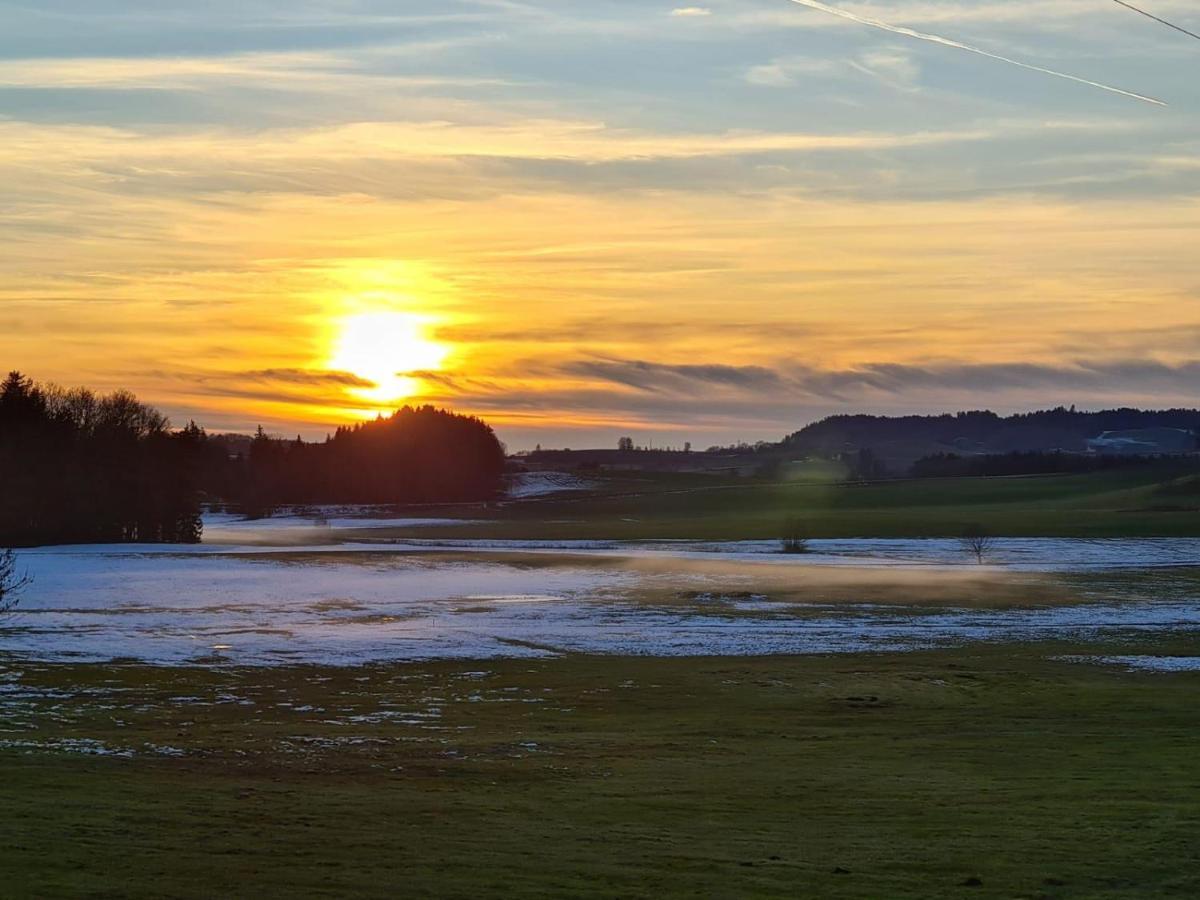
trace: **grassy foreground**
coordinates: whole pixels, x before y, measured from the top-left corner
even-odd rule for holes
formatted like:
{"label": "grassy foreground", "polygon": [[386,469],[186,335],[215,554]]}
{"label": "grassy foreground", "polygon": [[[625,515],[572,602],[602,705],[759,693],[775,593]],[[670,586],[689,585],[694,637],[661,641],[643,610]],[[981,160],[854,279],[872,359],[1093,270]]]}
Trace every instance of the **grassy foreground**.
{"label": "grassy foreground", "polygon": [[[847,484],[815,476],[782,481],[743,480],[727,481],[701,476],[610,477],[602,479],[596,492],[506,505],[498,510],[463,509],[453,513],[476,523],[436,530],[437,537],[525,539],[691,539],[710,540],[779,539],[796,520],[810,537],[958,537],[969,523],[980,523],[996,535],[1070,537],[1200,536],[1200,482],[1195,474],[1183,474],[1178,466],[1136,468],[1079,475],[983,478],[947,478]],[[389,532],[373,531],[367,536],[431,537],[430,530],[396,529]]]}
{"label": "grassy foreground", "polygon": [[[1051,659],[1071,647],[982,644],[973,648],[906,655],[681,660],[572,657],[549,660],[420,664],[357,669],[242,670],[51,666],[6,668],[0,774],[0,881],[4,897],[426,896],[1153,897],[1200,895],[1200,754],[1196,754],[1198,674],[1134,674],[1110,667]],[[1195,639],[1180,638],[1148,652],[1196,653]],[[133,756],[89,756],[66,748],[133,752]]]}

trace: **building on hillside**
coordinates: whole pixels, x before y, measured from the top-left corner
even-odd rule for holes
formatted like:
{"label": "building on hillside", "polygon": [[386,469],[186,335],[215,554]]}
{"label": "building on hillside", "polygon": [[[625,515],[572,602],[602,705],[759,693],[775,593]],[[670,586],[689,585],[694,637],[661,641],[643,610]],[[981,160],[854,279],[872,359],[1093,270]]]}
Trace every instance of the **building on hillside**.
{"label": "building on hillside", "polygon": [[1155,456],[1191,453],[1197,451],[1197,438],[1193,432],[1181,429],[1158,427],[1153,428],[1107,431],[1087,441],[1087,451],[1100,455]]}

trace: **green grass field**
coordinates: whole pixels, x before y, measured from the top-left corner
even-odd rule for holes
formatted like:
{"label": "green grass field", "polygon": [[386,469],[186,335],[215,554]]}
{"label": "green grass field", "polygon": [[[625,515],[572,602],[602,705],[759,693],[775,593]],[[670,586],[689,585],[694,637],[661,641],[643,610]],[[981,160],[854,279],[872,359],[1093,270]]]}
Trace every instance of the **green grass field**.
{"label": "green grass field", "polygon": [[[996,535],[1109,537],[1122,536],[1200,536],[1200,496],[1194,476],[1181,475],[1179,469],[1133,468],[1085,475],[991,478],[924,479],[852,485],[834,481],[825,470],[786,481],[723,481],[696,475],[605,478],[599,490],[583,495],[508,504],[498,510],[459,510],[455,513],[486,522],[436,530],[437,536],[467,538],[546,539],[685,539],[724,540],[781,538],[790,520],[799,520],[810,537],[957,537],[969,523],[980,523]],[[392,537],[429,537],[429,530],[391,530]]]}
{"label": "green grass field", "polygon": [[[44,665],[0,659],[0,898],[516,896],[520,897],[1123,898],[1200,896],[1199,672],[1135,673],[1113,665],[1059,658],[1105,654],[1200,655],[1195,633],[1098,636],[1094,643],[988,643],[906,654],[682,659],[580,656],[335,668],[258,668]],[[1200,534],[1192,481],[1159,471],[1133,469],[1087,476],[892,482],[850,486],[811,471],[786,482],[613,478],[588,495],[458,512],[480,523],[390,534],[416,537],[777,539],[790,519],[800,519],[811,536],[956,536],[969,521],[1012,535]],[[790,614],[803,617],[803,603],[903,601],[890,571],[787,574],[770,567],[687,560],[679,575],[638,597],[663,609],[696,603],[689,588],[719,576],[796,603]],[[968,566],[941,585],[921,576],[919,603],[998,607],[1075,603],[1098,588],[1085,573],[1059,579],[985,576]],[[1194,595],[1195,572],[1105,573],[1101,587],[1117,599]],[[515,566],[645,565],[641,560],[505,556]],[[370,552],[341,565],[374,565]]]}
{"label": "green grass field", "polygon": [[[1053,660],[1063,652],[1099,653],[1099,647],[1000,644],[915,654],[689,660],[574,657],[545,660],[400,665],[359,669],[151,669],[135,666],[25,666],[8,669],[0,783],[0,892],[7,898],[102,897],[534,896],[539,897],[1183,897],[1200,895],[1200,754],[1196,754],[1198,674],[1134,674],[1109,666]],[[1125,652],[1197,653],[1194,637],[1107,647]],[[83,756],[83,738],[135,756]]]}

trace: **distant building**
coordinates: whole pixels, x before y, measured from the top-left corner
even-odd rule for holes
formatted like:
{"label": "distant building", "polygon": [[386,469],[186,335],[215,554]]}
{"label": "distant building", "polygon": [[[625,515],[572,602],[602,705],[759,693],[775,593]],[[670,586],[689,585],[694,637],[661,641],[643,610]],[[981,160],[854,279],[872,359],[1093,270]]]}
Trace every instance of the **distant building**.
{"label": "distant building", "polygon": [[1197,451],[1197,439],[1194,433],[1189,430],[1160,427],[1154,428],[1108,431],[1087,441],[1088,452],[1103,455],[1153,456],[1189,453]]}

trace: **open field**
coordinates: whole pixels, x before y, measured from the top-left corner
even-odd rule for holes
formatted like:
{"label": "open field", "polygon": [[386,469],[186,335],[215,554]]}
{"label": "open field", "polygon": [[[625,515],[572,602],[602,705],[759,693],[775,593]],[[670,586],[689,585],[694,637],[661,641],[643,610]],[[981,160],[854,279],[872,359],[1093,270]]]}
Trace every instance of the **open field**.
{"label": "open field", "polygon": [[445,535],[464,525],[410,524],[422,539],[388,546],[397,521],[350,517],[321,525],[303,518],[247,522],[213,518],[216,545],[36,548],[20,555],[35,580],[0,630],[0,895],[9,898],[282,896],[779,897],[1170,897],[1200,892],[1200,759],[1195,752],[1200,680],[1200,540],[1003,539],[985,567],[967,560],[955,540],[816,540],[811,555],[781,555],[775,542],[461,542]]}
{"label": "open field", "polygon": [[[1176,467],[1128,469],[1079,475],[996,478],[949,478],[846,484],[831,479],[822,467],[785,481],[725,480],[702,476],[605,477],[591,492],[513,503],[491,510],[474,508],[450,512],[476,521],[438,530],[444,537],[524,539],[661,539],[740,540],[781,538],[788,523],[797,519],[811,537],[923,537],[958,536],[969,523],[980,523],[995,534],[1017,536],[1131,537],[1136,536],[1200,536],[1200,491],[1194,477]],[[419,529],[396,528],[392,536],[419,536]]]}
{"label": "open field", "polygon": [[1097,644],[991,644],[910,654],[676,660],[586,657],[331,668],[149,668],[138,666],[6,665],[2,685],[0,861],[5,897],[129,896],[516,896],[1085,897],[1195,896],[1200,890],[1200,757],[1196,753],[1198,673],[1134,673],[1117,666],[1055,660],[1077,653],[1197,654],[1194,636]]}

